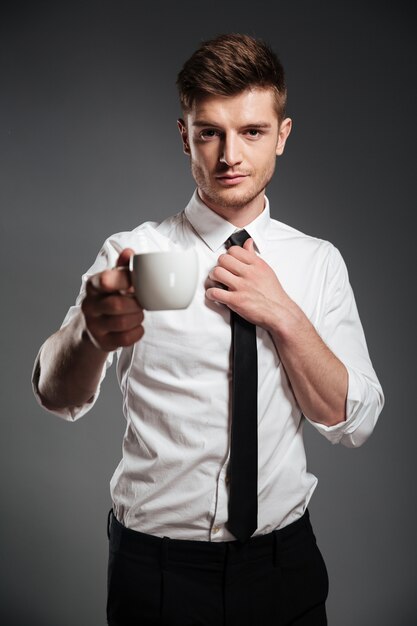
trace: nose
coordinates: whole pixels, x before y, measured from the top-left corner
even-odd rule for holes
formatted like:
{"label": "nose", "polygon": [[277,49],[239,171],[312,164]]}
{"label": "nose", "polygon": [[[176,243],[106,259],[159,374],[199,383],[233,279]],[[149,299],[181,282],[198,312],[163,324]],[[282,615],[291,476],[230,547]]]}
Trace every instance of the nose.
{"label": "nose", "polygon": [[241,163],[243,159],[242,156],[240,143],[238,137],[231,135],[226,134],[223,139],[221,146],[220,159],[219,157],[220,162],[232,167]]}

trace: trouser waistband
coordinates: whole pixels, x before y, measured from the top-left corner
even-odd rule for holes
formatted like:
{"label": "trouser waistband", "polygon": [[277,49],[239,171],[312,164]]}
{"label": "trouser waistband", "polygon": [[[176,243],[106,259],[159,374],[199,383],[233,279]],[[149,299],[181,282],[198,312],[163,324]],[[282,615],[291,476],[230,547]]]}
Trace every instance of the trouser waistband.
{"label": "trouser waistband", "polygon": [[158,537],[127,528],[118,521],[111,510],[108,519],[108,533],[110,540],[110,549],[117,551],[125,551],[130,554],[139,553],[143,556],[156,557],[164,559],[169,557],[170,561],[194,563],[201,561],[215,563],[222,563],[226,555],[246,553],[249,558],[268,558],[272,555],[275,561],[278,557],[279,551],[288,542],[304,531],[312,532],[308,510],[297,520],[281,529],[276,530],[270,533],[253,537],[243,544],[238,541],[215,542],[175,539],[167,537]]}

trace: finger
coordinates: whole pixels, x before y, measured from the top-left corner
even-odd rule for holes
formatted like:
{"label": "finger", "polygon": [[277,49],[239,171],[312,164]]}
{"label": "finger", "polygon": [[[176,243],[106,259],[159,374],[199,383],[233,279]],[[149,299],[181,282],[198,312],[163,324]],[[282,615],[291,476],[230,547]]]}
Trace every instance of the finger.
{"label": "finger", "polygon": [[105,296],[95,294],[91,295],[87,295],[81,304],[82,310],[85,316],[98,318],[104,315],[111,316],[116,316],[134,314],[142,316],[144,312],[142,308],[134,297],[130,295],[124,296],[119,295],[115,296],[111,295]]}
{"label": "finger", "polygon": [[206,290],[206,296],[208,299],[222,304],[229,305],[231,298],[231,292],[217,287],[211,287]]}
{"label": "finger", "polygon": [[253,262],[254,253],[253,248],[250,250],[243,248],[239,246],[231,246],[225,253],[235,258],[244,263],[249,264]]}
{"label": "finger", "polygon": [[123,332],[117,332],[109,333],[101,337],[94,339],[104,351],[113,351],[121,347],[127,347],[132,345],[141,339],[144,334],[144,329],[142,325],[129,331]]}
{"label": "finger", "polygon": [[130,273],[127,267],[122,266],[112,269],[103,271],[90,277],[87,282],[87,292],[90,293],[93,291],[104,294],[117,292],[123,290],[128,290],[131,286]]}
{"label": "finger", "polygon": [[134,329],[142,325],[144,318],[143,313],[133,313],[131,314],[114,316],[113,314],[108,316],[104,315],[97,318],[87,318],[87,324],[91,332],[95,335],[102,336],[111,333],[123,333]]}
{"label": "finger", "polygon": [[229,254],[222,254],[218,259],[218,265],[224,268],[237,276],[242,276],[245,272],[245,268],[247,267],[247,263],[243,263],[233,256]]}
{"label": "finger", "polygon": [[97,315],[123,315],[143,312],[143,310],[136,299],[133,294],[121,295],[115,295],[111,294],[104,297],[100,297],[94,307]]}
{"label": "finger", "polygon": [[226,306],[232,311],[236,312],[245,319],[254,323],[253,319],[250,318],[247,309],[245,296],[238,292],[226,290],[214,287],[207,289],[206,294],[207,298],[219,304],[222,304]]}
{"label": "finger", "polygon": [[209,278],[214,281],[223,285],[224,285],[230,289],[236,289],[237,287],[238,278],[235,274],[220,266],[216,266],[209,274]]}
{"label": "finger", "polygon": [[144,330],[143,325],[135,328],[130,331],[122,333],[109,333],[109,339],[115,342],[118,347],[127,347],[137,342],[144,334]]}
{"label": "finger", "polygon": [[248,238],[245,242],[244,241],[243,248],[254,254],[254,242],[252,238]]}
{"label": "finger", "polygon": [[131,256],[135,254],[134,250],[130,248],[126,248],[124,249],[123,249],[118,258],[116,265],[118,267],[129,267],[130,261]]}

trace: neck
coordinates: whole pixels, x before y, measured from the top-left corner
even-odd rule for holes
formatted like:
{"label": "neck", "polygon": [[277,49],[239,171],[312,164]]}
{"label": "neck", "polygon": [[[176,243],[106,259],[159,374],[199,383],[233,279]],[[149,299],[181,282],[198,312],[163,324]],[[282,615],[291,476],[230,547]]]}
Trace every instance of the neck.
{"label": "neck", "polygon": [[198,192],[200,198],[206,206],[219,215],[224,219],[239,228],[243,228],[249,224],[261,214],[265,207],[265,199],[264,190],[252,200],[243,206],[226,206],[218,204],[209,199],[199,187]]}

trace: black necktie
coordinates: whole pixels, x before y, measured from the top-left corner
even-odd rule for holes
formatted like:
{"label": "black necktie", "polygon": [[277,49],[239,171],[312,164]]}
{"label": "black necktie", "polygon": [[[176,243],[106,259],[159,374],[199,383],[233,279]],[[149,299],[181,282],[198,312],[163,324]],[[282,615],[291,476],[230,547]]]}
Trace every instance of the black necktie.
{"label": "black necktie", "polygon": [[[232,409],[231,442],[229,473],[229,513],[227,527],[236,538],[243,542],[250,538],[257,527],[257,496],[258,486],[257,482],[258,466],[257,422],[257,361],[256,326],[231,310],[232,346]],[[243,230],[232,235],[229,240],[230,244],[242,246],[249,237],[247,231]]]}

